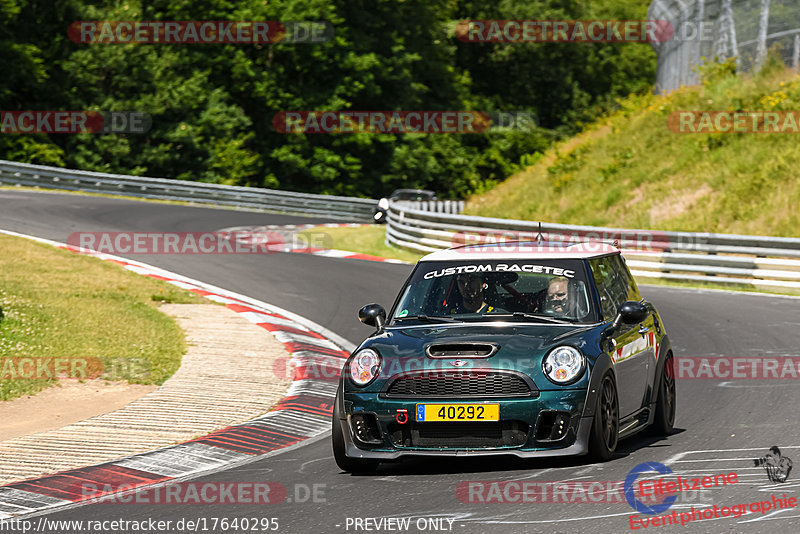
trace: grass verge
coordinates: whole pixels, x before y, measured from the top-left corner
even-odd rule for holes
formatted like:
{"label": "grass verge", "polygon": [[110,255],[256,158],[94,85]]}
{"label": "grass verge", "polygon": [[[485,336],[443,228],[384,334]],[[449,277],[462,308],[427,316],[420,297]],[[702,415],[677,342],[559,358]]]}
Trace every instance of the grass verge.
{"label": "grass verge", "polygon": [[703,85],[682,88],[666,96],[648,94],[632,96],[621,103],[621,109],[537,157],[538,162],[486,193],[469,199],[465,213],[474,215],[575,224],[697,232],[713,232],[796,237],[800,221],[800,211],[794,208],[800,201],[800,146],[798,133],[678,133],[668,128],[668,119],[677,117],[678,111],[787,111],[800,109],[800,76],[775,61],[753,78],[733,75],[729,64],[707,68]]}
{"label": "grass verge", "polygon": [[185,350],[185,335],[174,320],[158,311],[160,302],[189,303],[204,303],[202,298],[165,282],[144,277],[125,270],[114,264],[17,237],[0,235],[0,304],[5,316],[0,323],[0,401],[33,394],[56,383],[54,363],[69,361],[65,369],[74,379],[95,372],[104,378],[142,384],[161,384],[178,369]]}

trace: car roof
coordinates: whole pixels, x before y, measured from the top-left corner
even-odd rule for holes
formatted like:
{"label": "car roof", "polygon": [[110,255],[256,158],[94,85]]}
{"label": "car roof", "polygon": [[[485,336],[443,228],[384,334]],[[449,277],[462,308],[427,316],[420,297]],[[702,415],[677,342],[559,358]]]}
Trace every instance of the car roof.
{"label": "car roof", "polygon": [[619,254],[620,250],[616,246],[600,241],[589,241],[576,243],[523,241],[521,242],[508,242],[461,246],[433,252],[421,258],[419,262],[458,260],[508,260],[531,259],[589,259],[614,254]]}

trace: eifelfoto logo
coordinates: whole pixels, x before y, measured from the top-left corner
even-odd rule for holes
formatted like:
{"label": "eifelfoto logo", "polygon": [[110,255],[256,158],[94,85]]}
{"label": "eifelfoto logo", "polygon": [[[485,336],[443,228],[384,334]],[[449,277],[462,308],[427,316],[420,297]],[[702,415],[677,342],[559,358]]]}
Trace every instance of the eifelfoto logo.
{"label": "eifelfoto logo", "polygon": [[671,469],[663,464],[656,462],[645,462],[634,467],[627,476],[624,483],[624,490],[626,499],[629,505],[638,512],[653,515],[663,512],[672,506],[677,499],[677,495],[672,495],[665,498],[661,503],[649,505],[636,498],[634,487],[634,483],[640,474],[653,472],[665,475],[672,473]]}

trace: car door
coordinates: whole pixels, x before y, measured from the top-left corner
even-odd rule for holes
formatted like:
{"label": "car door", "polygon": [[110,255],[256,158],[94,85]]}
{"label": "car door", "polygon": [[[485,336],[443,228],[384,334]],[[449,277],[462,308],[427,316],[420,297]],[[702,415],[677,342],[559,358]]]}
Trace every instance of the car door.
{"label": "car door", "polygon": [[[647,320],[640,324],[622,324],[613,332],[612,347],[609,352],[615,367],[621,419],[633,413],[642,407],[648,381],[648,376],[654,354],[652,346],[653,319],[650,315]],[[589,261],[599,296],[604,321],[614,319],[621,304],[629,300],[641,301],[638,290],[625,264],[618,254]]]}
{"label": "car door", "polygon": [[[651,312],[644,321],[635,325],[634,329],[638,335],[638,339],[633,342],[639,364],[644,364],[644,370],[636,369],[642,373],[642,379],[637,385],[641,393],[633,398],[634,410],[645,404],[649,386],[653,381],[656,370],[657,357],[656,348],[657,333],[656,328],[656,321],[654,316]],[[626,300],[631,301],[642,302],[643,300],[635,281],[629,270],[623,257],[621,255],[614,258],[618,268],[617,271],[628,291]]]}

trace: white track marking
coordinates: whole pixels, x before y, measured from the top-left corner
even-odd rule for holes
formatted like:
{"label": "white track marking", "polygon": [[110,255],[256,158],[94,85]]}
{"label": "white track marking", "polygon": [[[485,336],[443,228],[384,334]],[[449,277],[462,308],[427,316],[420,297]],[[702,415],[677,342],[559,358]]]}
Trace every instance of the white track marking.
{"label": "white track marking", "polygon": [[[767,520],[773,519],[773,516],[776,516],[785,512],[796,511],[796,509],[782,509],[780,510],[774,511],[766,515],[752,519],[744,521],[740,521],[740,523],[749,523]],[[792,516],[784,516],[776,519],[787,519],[796,517],[800,517],[800,515],[796,515]]]}
{"label": "white track marking", "polygon": [[777,386],[782,386],[797,387],[797,384],[792,382],[791,379],[786,379],[786,381],[769,384],[734,384],[730,382],[722,382],[716,385],[718,387],[733,388],[744,388],[748,389],[757,388],[773,388],[773,389]]}
{"label": "white track marking", "polygon": [[134,457],[115,462],[115,465],[126,467],[160,475],[174,477],[204,472],[211,468],[248,458],[247,454],[196,443],[189,443],[175,446],[170,448],[142,454]]}

